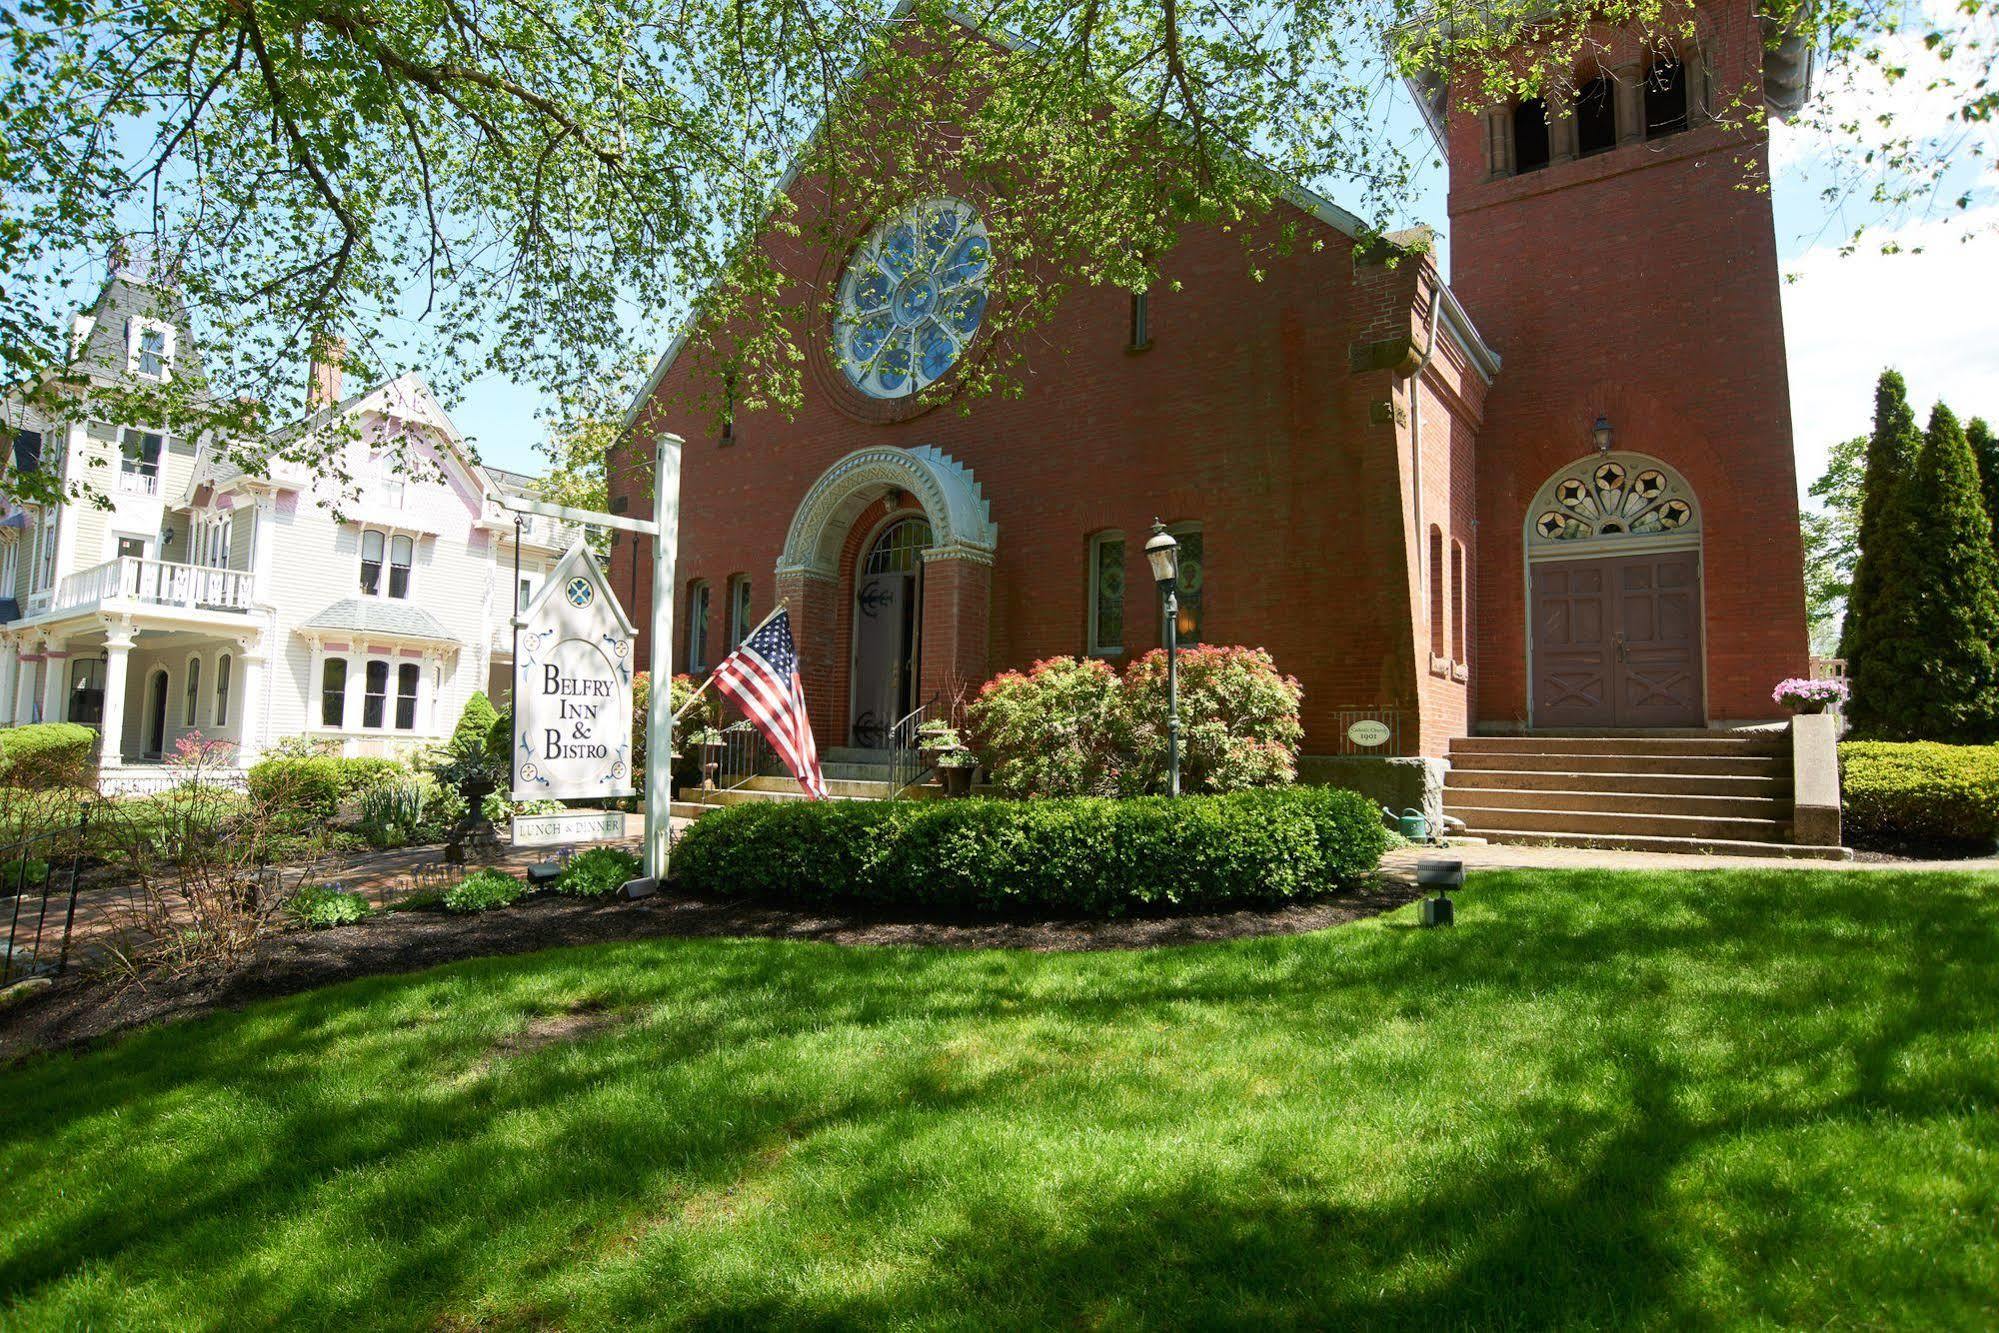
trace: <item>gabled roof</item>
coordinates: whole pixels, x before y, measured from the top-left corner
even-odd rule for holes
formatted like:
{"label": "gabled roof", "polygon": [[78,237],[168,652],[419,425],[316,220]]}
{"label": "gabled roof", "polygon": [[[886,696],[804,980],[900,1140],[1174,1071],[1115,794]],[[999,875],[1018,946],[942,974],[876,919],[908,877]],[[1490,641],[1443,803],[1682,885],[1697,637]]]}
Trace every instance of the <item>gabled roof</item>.
{"label": "gabled roof", "polygon": [[[1367,229],[1360,218],[1298,181],[1282,181],[1284,200],[1346,236],[1357,240]],[[619,426],[620,439],[629,433],[643,408],[680,355],[700,318],[701,301],[697,299],[689,316],[627,406]],[[1445,325],[1488,381],[1500,362],[1472,324],[1453,294],[1446,301],[1452,316]],[[958,26],[1014,51],[1034,51],[1034,44],[1002,30],[993,30],[962,10],[947,7],[942,16]],[[771,206],[795,184],[806,154],[802,149],[782,175],[773,192]],[[894,22],[907,17],[914,0],[901,0],[885,22]],[[824,118],[805,139],[808,145],[819,137]]]}

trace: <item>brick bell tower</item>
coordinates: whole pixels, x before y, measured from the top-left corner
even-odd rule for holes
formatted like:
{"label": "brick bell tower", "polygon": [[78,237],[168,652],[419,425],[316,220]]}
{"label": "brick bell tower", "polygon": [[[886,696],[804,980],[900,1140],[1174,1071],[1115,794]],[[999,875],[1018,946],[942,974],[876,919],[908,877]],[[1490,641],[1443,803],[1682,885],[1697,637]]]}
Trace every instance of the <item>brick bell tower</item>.
{"label": "brick bell tower", "polygon": [[1584,67],[1550,72],[1547,96],[1470,110],[1443,85],[1413,89],[1447,151],[1452,286],[1503,364],[1487,402],[1478,444],[1477,729],[1693,727],[1775,718],[1771,685],[1808,667],[1796,477],[1766,132],[1736,111],[1762,104],[1778,117],[1800,107],[1808,91],[1810,53],[1800,41],[1770,43],[1746,0],[1698,5],[1693,36],[1659,43],[1607,26],[1595,30]]}

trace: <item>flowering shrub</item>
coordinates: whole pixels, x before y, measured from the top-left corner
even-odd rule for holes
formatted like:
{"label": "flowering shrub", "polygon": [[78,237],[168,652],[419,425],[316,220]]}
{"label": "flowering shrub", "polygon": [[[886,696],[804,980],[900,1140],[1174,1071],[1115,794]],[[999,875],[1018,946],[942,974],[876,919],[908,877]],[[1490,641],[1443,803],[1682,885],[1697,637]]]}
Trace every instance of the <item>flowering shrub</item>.
{"label": "flowering shrub", "polygon": [[[967,713],[975,745],[995,787],[1010,796],[1135,795],[1164,792],[1167,785],[1166,658],[1162,649],[1134,661],[1121,680],[1105,662],[1061,657],[1038,662],[1027,673],[1007,672],[987,684]],[[1293,782],[1302,731],[1298,718],[1302,692],[1296,680],[1279,673],[1267,651],[1242,647],[1195,646],[1179,653],[1182,786],[1188,792],[1226,792]]]}
{"label": "flowering shrub", "polygon": [[[1294,783],[1302,728],[1298,716],[1303,692],[1296,679],[1280,674],[1264,649],[1232,646],[1196,646],[1179,653],[1179,694],[1182,788],[1190,792],[1223,792]],[[1124,748],[1129,758],[1122,786],[1129,792],[1165,792],[1167,785],[1167,667],[1165,650],[1154,650],[1130,665],[1123,680]]]}
{"label": "flowering shrub", "polygon": [[1037,662],[1027,672],[1007,671],[987,683],[968,709],[968,725],[993,785],[1009,796],[1115,795],[1120,786],[1118,736],[1122,726],[1119,681],[1112,669],[1101,660],[1062,656]]}
{"label": "flowering shrub", "polygon": [[1847,682],[1840,679],[1813,679],[1792,678],[1780,681],[1772,692],[1773,701],[1794,712],[1819,712],[1829,707],[1845,703],[1850,693]]}

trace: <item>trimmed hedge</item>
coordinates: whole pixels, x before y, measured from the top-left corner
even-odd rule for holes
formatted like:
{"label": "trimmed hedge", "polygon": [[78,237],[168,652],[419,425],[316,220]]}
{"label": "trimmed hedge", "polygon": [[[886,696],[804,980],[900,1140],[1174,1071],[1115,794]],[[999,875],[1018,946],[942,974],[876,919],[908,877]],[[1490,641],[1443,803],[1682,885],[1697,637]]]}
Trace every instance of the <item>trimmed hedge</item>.
{"label": "trimmed hedge", "polygon": [[345,788],[343,760],[332,756],[271,758],[255,764],[247,773],[247,787],[252,799],[279,815],[314,821],[330,821],[337,812]]}
{"label": "trimmed hedge", "polygon": [[1387,841],[1376,807],[1358,793],[1328,788],[1297,788],[1173,798],[749,803],[711,812],[681,835],[671,863],[677,885],[694,892],[805,901],[846,900],[910,907],[1112,915],[1143,907],[1217,908],[1311,897],[1352,885],[1376,868]]}
{"label": "trimmed hedge", "polygon": [[94,749],[98,734],[95,729],[80,723],[33,723],[0,730],[0,761],[4,761],[6,783],[11,786],[31,789],[89,786],[94,765]]}
{"label": "trimmed hedge", "polygon": [[1989,848],[1999,836],[1999,745],[1950,745],[1932,742],[1844,742],[1840,746],[1844,828],[1850,840],[1860,843],[1963,843]]}

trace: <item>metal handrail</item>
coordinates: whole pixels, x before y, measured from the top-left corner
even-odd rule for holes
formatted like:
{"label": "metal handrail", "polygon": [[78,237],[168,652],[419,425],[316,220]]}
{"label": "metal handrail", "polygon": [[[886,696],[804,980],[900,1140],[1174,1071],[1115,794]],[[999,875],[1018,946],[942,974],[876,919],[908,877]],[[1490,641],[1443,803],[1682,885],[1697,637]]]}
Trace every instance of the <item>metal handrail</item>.
{"label": "metal handrail", "polygon": [[761,731],[747,718],[723,728],[724,746],[716,777],[716,791],[729,791],[745,785],[752,779],[766,774],[779,764],[778,756]]}
{"label": "metal handrail", "polygon": [[904,790],[922,780],[935,766],[924,761],[919,734],[939,696],[934,696],[899,720],[890,730],[888,747],[889,793],[891,799],[900,796]]}

